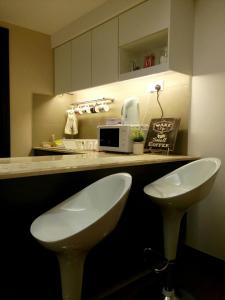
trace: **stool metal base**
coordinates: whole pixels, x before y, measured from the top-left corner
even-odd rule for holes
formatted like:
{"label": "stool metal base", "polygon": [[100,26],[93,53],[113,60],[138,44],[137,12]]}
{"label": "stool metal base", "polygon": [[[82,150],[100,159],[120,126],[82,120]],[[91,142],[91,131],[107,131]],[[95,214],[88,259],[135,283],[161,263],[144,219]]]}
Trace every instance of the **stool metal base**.
{"label": "stool metal base", "polygon": [[183,290],[178,290],[178,291],[176,294],[174,290],[170,291],[167,291],[167,290],[163,288],[162,293],[162,299],[165,300],[197,300],[194,297],[185,291]]}

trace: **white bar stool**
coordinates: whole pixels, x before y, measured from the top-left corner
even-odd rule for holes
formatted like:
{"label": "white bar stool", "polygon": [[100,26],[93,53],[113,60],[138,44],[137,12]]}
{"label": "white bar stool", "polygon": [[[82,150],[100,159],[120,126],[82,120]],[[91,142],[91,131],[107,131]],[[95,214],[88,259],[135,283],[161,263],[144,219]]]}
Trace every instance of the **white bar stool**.
{"label": "white bar stool", "polygon": [[168,260],[167,275],[167,281],[163,290],[164,300],[171,300],[178,299],[175,294],[174,287],[173,277],[172,275],[175,261],[181,220],[186,211],[192,206],[206,197],[210,191],[212,187],[217,174],[221,165],[221,161],[217,158],[211,157],[197,160],[187,164],[149,184],[144,187],[144,192],[149,196],[152,201],[160,206],[163,219],[164,243],[164,257]]}
{"label": "white bar stool", "polygon": [[107,176],[95,182],[38,217],[32,223],[30,229],[32,236],[45,247],[55,252],[59,261],[61,277],[63,300],[80,300],[81,296],[83,273],[83,268],[86,256],[89,250],[111,232],[116,226],[124,209],[132,182],[132,178],[130,174],[126,173],[119,173]]}

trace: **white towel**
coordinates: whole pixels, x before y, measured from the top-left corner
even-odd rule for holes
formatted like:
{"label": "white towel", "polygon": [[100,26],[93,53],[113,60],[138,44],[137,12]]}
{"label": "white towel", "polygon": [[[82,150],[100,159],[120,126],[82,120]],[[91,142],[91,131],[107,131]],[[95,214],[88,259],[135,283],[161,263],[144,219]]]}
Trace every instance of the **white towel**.
{"label": "white towel", "polygon": [[67,110],[67,119],[64,132],[65,132],[65,134],[75,135],[78,134],[78,123],[77,118],[75,114],[74,110],[70,109],[72,110]]}

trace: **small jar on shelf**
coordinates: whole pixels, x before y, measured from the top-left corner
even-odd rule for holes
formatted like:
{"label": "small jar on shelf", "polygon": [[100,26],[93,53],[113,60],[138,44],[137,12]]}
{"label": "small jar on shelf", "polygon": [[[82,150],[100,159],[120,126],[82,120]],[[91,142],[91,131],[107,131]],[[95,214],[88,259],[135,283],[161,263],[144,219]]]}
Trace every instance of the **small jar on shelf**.
{"label": "small jar on shelf", "polygon": [[155,58],[154,54],[149,55],[145,56],[144,63],[144,68],[150,67],[155,65]]}

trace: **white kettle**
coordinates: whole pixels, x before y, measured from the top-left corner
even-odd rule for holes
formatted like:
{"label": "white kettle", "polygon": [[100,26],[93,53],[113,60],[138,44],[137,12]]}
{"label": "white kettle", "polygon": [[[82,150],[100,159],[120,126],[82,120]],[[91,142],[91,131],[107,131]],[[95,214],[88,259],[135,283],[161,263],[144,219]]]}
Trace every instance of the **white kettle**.
{"label": "white kettle", "polygon": [[121,120],[123,125],[141,124],[140,123],[140,116],[139,103],[139,99],[135,97],[130,97],[126,99],[125,99],[122,107],[121,114]]}

